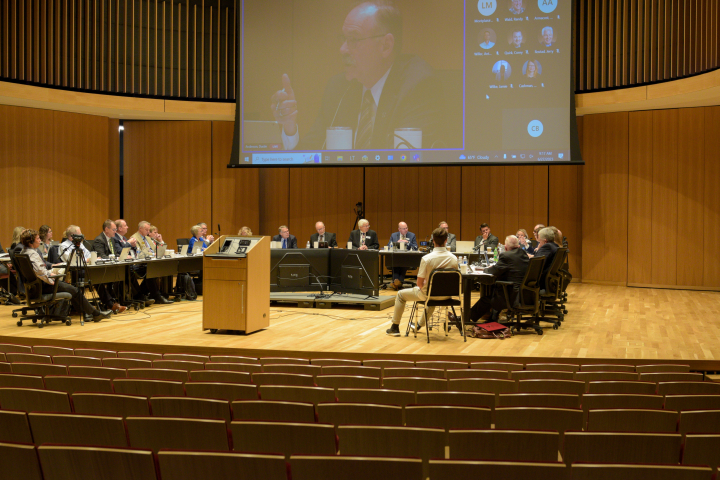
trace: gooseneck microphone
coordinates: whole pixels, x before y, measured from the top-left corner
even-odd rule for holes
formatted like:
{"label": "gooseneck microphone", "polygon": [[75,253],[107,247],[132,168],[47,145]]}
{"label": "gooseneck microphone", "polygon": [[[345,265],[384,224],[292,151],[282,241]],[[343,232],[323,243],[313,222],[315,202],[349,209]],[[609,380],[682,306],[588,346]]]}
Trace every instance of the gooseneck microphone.
{"label": "gooseneck microphone", "polygon": [[[345,97],[350,89],[352,85],[353,84],[350,84],[342,96],[339,102],[337,107],[330,125],[326,128],[334,127],[334,122],[339,111],[339,109]],[[327,134],[324,142],[320,150],[324,150],[327,142]]]}

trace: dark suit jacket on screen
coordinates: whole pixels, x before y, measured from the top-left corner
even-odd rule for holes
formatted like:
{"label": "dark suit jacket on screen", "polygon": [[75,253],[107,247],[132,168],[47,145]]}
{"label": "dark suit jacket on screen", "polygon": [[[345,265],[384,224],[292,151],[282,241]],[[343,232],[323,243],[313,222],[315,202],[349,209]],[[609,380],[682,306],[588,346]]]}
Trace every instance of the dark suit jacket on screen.
{"label": "dark suit jacket on screen", "polygon": [[[499,238],[489,233],[487,240],[484,241],[484,245],[487,250],[488,246],[494,250],[496,249],[499,243]],[[483,239],[482,235],[476,237],[475,242],[475,248],[483,243]]]}
{"label": "dark suit jacket on screen", "polygon": [[[365,243],[369,250],[370,249],[379,250],[379,242],[378,238],[377,233],[372,230],[368,230],[366,233],[366,241]],[[361,246],[360,241],[362,232],[359,230],[353,230],[350,235],[348,242],[352,242],[353,248],[356,249]]]}
{"label": "dark suit jacket on screen", "polygon": [[540,283],[540,287],[545,290],[545,284],[546,276],[553,262],[554,257],[559,247],[553,242],[548,242],[538,249],[537,250],[534,255],[536,257],[540,257],[544,256],[546,259],[544,264],[543,271]]}
{"label": "dark suit jacket on screen", "polygon": [[[447,128],[448,121],[442,116],[442,86],[440,80],[425,61],[413,55],[401,54],[395,61],[386,80],[377,107],[370,148],[394,149],[394,132],[396,128],[422,128],[422,148],[430,148],[436,140],[446,137],[442,132]],[[351,127],[356,133],[363,92],[363,86],[357,80],[347,81],[343,73],[330,79],[326,88],[319,113],[311,129],[301,137],[296,150],[316,150],[322,147],[326,138],[326,131],[329,126],[342,127]]]}
{"label": "dark suit jacket on screen", "polygon": [[[338,245],[336,239],[336,234],[326,232],[324,235],[324,241],[327,242],[329,247],[337,247]],[[314,242],[319,241],[319,233],[315,233],[311,235],[310,244],[311,248],[314,248]]]}
{"label": "dark suit jacket on screen", "polygon": [[[497,264],[487,269],[485,272],[494,275],[497,282],[499,280],[512,282],[514,285],[511,295],[511,302],[515,302],[518,290],[523,281],[528,268],[530,259],[527,254],[523,249],[518,248],[513,250],[507,251],[500,255]],[[494,309],[498,311],[507,308],[503,291],[501,286],[495,286],[492,303]],[[532,295],[527,294],[525,300],[527,304],[533,301]]]}
{"label": "dark suit jacket on screen", "polygon": [[[297,244],[297,240],[295,236],[291,235],[290,234],[287,240],[287,248],[290,249],[294,249],[298,248]],[[273,237],[272,236],[272,241],[281,242],[283,240],[282,236],[278,234]]]}

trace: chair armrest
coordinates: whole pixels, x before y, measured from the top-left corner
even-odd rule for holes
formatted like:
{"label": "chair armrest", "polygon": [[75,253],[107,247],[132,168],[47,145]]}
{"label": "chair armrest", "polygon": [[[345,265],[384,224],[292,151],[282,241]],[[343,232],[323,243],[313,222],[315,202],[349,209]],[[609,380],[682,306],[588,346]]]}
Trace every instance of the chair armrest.
{"label": "chair armrest", "polygon": [[52,275],[47,277],[47,278],[52,279],[63,278],[67,275],[62,274],[64,275]]}

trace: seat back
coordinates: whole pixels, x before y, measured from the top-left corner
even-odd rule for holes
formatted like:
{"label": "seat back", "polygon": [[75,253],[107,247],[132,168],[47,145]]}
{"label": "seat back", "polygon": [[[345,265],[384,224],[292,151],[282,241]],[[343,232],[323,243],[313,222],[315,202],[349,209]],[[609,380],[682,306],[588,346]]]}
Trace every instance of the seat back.
{"label": "seat back", "polygon": [[37,453],[34,445],[6,443],[0,443],[0,470],[5,478],[29,480],[42,480],[43,476],[40,465]]}
{"label": "seat back", "polygon": [[642,432],[654,432],[673,433],[677,431],[678,412],[674,411],[643,409],[599,409],[588,411],[588,431]]}
{"label": "seat back", "polygon": [[558,458],[559,432],[545,431],[500,430],[481,429],[483,430],[453,430],[449,432],[449,451],[451,459],[505,460],[518,461],[556,462]]}
{"label": "seat back", "polygon": [[573,431],[565,434],[563,458],[567,465],[577,462],[606,463],[640,463],[677,464],[680,454],[682,436],[679,434],[661,433],[590,432]]}
{"label": "seat back", "polygon": [[433,378],[411,377],[385,377],[383,380],[383,385],[385,388],[397,390],[420,391],[442,391],[447,390],[448,383],[446,379]]}
{"label": "seat back", "polygon": [[284,456],[276,455],[263,455],[228,452],[182,451],[160,451],[157,457],[160,469],[160,473],[163,480],[198,479],[202,478],[213,479],[236,478],[255,478],[267,480],[287,480],[287,468]]}
{"label": "seat back", "polygon": [[130,416],[146,416],[150,415],[149,403],[146,397],[115,394],[85,393],[74,393],[72,397],[75,413],[80,414],[84,414],[127,417]]}
{"label": "seat back", "polygon": [[260,397],[264,400],[275,400],[306,403],[311,403],[315,405],[322,402],[335,402],[336,398],[334,388],[311,387],[295,386],[263,385],[259,387]]}
{"label": "seat back", "polygon": [[427,405],[423,406],[417,405],[405,406],[405,424],[410,427],[442,428],[446,431],[453,429],[471,429],[476,430],[489,429],[491,425],[492,410],[489,408],[467,407],[437,405],[433,406]]}
{"label": "seat back", "polygon": [[17,254],[13,255],[11,252],[11,261],[21,280],[24,285],[27,304],[31,305],[42,302],[42,281],[37,276],[33,268],[32,263],[28,255],[24,254]]}
{"label": "seat back", "polygon": [[196,371],[190,371],[190,377],[191,381],[200,382],[214,382],[227,383],[250,384],[251,383],[251,373],[222,370],[198,370]]}
{"label": "seat back", "polygon": [[664,408],[667,410],[683,411],[688,410],[711,410],[720,408],[720,395],[669,395],[665,397],[665,403]]}
{"label": "seat back", "polygon": [[362,389],[367,388],[380,388],[380,378],[376,377],[369,377],[345,375],[318,375],[315,380],[318,387],[323,387],[336,389],[341,388],[358,388]]}
{"label": "seat back", "polygon": [[27,414],[23,412],[7,410],[0,410],[0,442],[21,443],[33,443],[33,439],[31,433],[28,421]]}
{"label": "seat back", "polygon": [[228,423],[232,420],[231,415],[229,401],[225,400],[199,398],[181,397],[164,397],[156,396],[149,399],[153,416],[193,418],[214,419],[220,419]]}
{"label": "seat back", "polygon": [[294,422],[301,422],[310,423],[315,422],[315,414],[314,405],[310,403],[284,402],[277,401],[250,400],[232,401],[233,420],[244,420]]}
{"label": "seat back", "polygon": [[[506,298],[507,304],[514,308],[518,308],[523,311],[535,313],[539,310],[539,298],[540,282],[545,262],[545,257],[535,257],[530,259],[525,276],[520,286],[515,305],[513,305],[509,302],[509,298]],[[529,304],[525,302],[525,294],[528,293],[533,297],[533,303]]]}
{"label": "seat back", "polygon": [[91,445],[105,447],[128,447],[123,418],[118,416],[114,417],[91,415],[71,414],[31,413],[28,416],[35,444]]}
{"label": "seat back", "polygon": [[540,480],[554,480],[562,478],[566,478],[565,465],[558,463],[507,462],[495,461],[470,461],[448,460],[430,460],[430,477],[434,480],[455,480],[461,478],[496,478],[515,480],[527,479]]}
{"label": "seat back", "polygon": [[62,263],[62,260],[59,251],[60,245],[52,245],[48,251],[48,254],[47,261],[52,264]]}
{"label": "seat back", "polygon": [[159,368],[128,368],[126,373],[128,378],[148,379],[163,380],[179,382],[187,382],[189,378],[187,370],[178,370]]}
{"label": "seat back", "polygon": [[258,391],[257,386],[253,385],[216,382],[189,382],[185,384],[186,393],[188,397],[202,398],[221,399],[229,401],[240,400],[258,400]]}
{"label": "seat back", "polygon": [[556,301],[562,290],[562,279],[559,273],[560,268],[565,263],[568,249],[564,247],[559,247],[556,252],[551,265],[546,274],[545,281],[546,293],[553,295]]}
{"label": "seat back", "polygon": [[184,396],[185,394],[182,382],[178,382],[157,380],[131,379],[120,379],[113,380],[114,389],[117,393],[129,395],[135,395],[149,397],[157,395],[172,396]]}
{"label": "seat back", "polygon": [[687,465],[707,465],[717,470],[720,463],[720,456],[717,455],[720,450],[720,434],[688,434],[685,438],[683,451],[682,464]]}
{"label": "seat back", "polygon": [[339,402],[362,403],[389,405],[396,405],[403,406],[416,403],[416,393],[413,391],[408,391],[381,389],[371,389],[339,388],[337,391],[337,398]]}
{"label": "seat back", "polygon": [[230,425],[234,450],[244,452],[274,452],[283,454],[287,460],[292,454],[321,455],[335,455],[337,451],[335,429],[333,425],[306,423],[272,422],[240,421],[233,421]]}
{"label": "seat back", "polygon": [[70,355],[57,355],[52,358],[54,364],[68,366],[87,366],[102,367],[102,360],[99,358],[86,357]]}
{"label": "seat back", "polygon": [[311,456],[293,455],[290,459],[290,466],[293,480],[308,480],[325,479],[364,480],[376,477],[380,474],[383,478],[394,479],[405,479],[420,480],[422,476],[422,461],[418,459],[404,458],[375,458],[348,456]]}
{"label": "seat back", "polygon": [[155,454],[161,449],[179,449],[223,451],[229,451],[229,443],[226,424],[225,420],[151,417],[130,417],[125,420],[127,429],[130,446],[134,448],[152,449]]}
{"label": "seat back", "polygon": [[576,464],[571,466],[571,472],[570,476],[571,480],[601,480],[611,478],[621,478],[624,480],[668,479],[677,480],[710,480],[713,476],[712,468],[699,466],[657,465],[614,465],[592,464]]}
{"label": "seat back", "polygon": [[44,390],[20,388],[0,388],[0,404],[4,410],[14,410],[32,412],[36,411],[43,412],[71,413],[71,408],[69,398],[67,393]]}
{"label": "seat back", "polygon": [[43,390],[45,387],[42,376],[23,375],[17,374],[4,373],[0,375],[0,388],[8,387],[11,388],[26,388]]}
{"label": "seat back", "polygon": [[[136,480],[156,480],[157,476],[152,452],[148,450],[140,450],[71,446],[63,446],[41,445],[37,450],[44,475],[46,479],[61,479],[76,478],[91,479],[110,478],[119,479],[124,478]],[[108,477],[108,472],[112,472],[112,477]]]}
{"label": "seat back", "polygon": [[428,294],[428,299],[435,297],[455,297],[460,296],[462,280],[462,276],[459,270],[443,268],[444,269],[436,269],[432,271],[429,277],[427,290]]}
{"label": "seat back", "polygon": [[85,377],[65,376],[45,376],[45,385],[48,390],[60,391],[72,394],[76,392],[99,393],[113,393],[112,381],[109,379]]}
{"label": "seat back", "polygon": [[321,423],[328,423],[337,427],[339,425],[390,425],[403,426],[403,408],[399,406],[350,403],[322,403],[317,405],[318,421]]}
{"label": "seat back", "polygon": [[679,432],[684,434],[691,433],[711,433],[720,434],[720,409],[713,410],[685,411],[680,413]]}

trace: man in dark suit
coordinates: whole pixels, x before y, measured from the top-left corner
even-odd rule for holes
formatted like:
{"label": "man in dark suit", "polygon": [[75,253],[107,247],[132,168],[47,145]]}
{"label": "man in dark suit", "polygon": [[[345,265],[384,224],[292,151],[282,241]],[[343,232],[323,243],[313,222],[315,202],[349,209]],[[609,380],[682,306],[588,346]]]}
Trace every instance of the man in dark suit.
{"label": "man in dark suit", "polygon": [[541,228],[538,234],[539,246],[534,255],[534,257],[542,256],[546,257],[540,283],[541,290],[546,289],[546,276],[553,262],[554,257],[559,247],[554,242],[555,237],[554,232],[550,227]]}
{"label": "man in dark suit", "polygon": [[310,243],[310,247],[314,249],[314,242],[327,242],[329,248],[336,248],[338,247],[335,234],[326,232],[324,222],[318,221],[315,226],[317,233],[311,235]]}
{"label": "man in dark suit", "polygon": [[[497,281],[510,281],[516,286],[513,291],[510,299],[513,303],[517,294],[517,288],[522,282],[527,271],[530,259],[524,249],[519,248],[519,241],[516,236],[512,235],[506,238],[505,247],[505,251],[499,258],[498,263],[484,271],[493,275]],[[493,290],[492,296],[484,296],[472,307],[470,315],[472,321],[476,322],[483,318],[487,319],[492,309],[492,321],[496,321],[498,313],[507,307],[503,290],[500,286],[495,286]],[[533,299],[525,299],[529,302]]]}
{"label": "man in dark suit", "polygon": [[[405,250],[410,251],[416,251],[418,247],[415,234],[408,231],[408,225],[404,222],[400,222],[398,225],[398,231],[393,233],[390,238],[388,246],[391,250],[395,243],[401,244],[405,244]],[[393,282],[391,286],[396,290],[402,288],[407,268],[403,267],[392,267],[392,274]]]}
{"label": "man in dark suit", "polygon": [[498,247],[499,239],[495,236],[491,234],[490,228],[487,223],[483,223],[480,227],[481,235],[476,237],[475,242],[475,246],[476,250],[480,250],[482,246],[486,249],[490,248],[494,251]]}
{"label": "man in dark suit", "polygon": [[281,242],[281,248],[286,249],[297,249],[297,240],[295,236],[289,234],[289,230],[287,226],[283,225],[279,227],[279,235],[275,235],[272,239],[272,241]]}
{"label": "man in dark suit", "polygon": [[439,227],[444,228],[448,233],[447,246],[446,248],[451,252],[455,252],[456,250],[456,235],[451,233],[449,233],[449,226],[447,222],[445,221],[441,221],[438,226]]}
{"label": "man in dark suit", "polygon": [[[116,223],[109,219],[103,222],[103,232],[95,238],[92,244],[94,250],[100,258],[107,259],[111,255],[119,255],[120,251],[116,251],[114,238],[117,230]],[[116,284],[101,284],[96,286],[99,297],[104,306],[116,313],[122,313],[127,310],[127,307],[120,304],[115,297],[113,291],[121,291],[121,285],[117,281]]]}
{"label": "man in dark suit", "polygon": [[298,105],[288,75],[282,77],[283,88],[271,97],[271,108],[276,121],[283,126],[283,143],[286,150],[322,149],[326,144],[326,131],[328,127],[352,127],[354,149],[393,149],[395,145],[395,128],[413,128],[422,130],[422,144],[411,146],[417,148],[458,146],[449,144],[445,132],[450,122],[442,112],[450,111],[442,105],[442,85],[439,78],[425,61],[413,55],[402,54],[402,18],[399,10],[386,2],[375,2],[371,0],[356,7],[347,16],[342,28],[344,39],[340,49],[345,72],[332,78],[327,84],[319,113],[312,127],[301,135],[297,123]]}
{"label": "man in dark suit", "polygon": [[365,219],[358,220],[358,229],[351,232],[348,241],[352,243],[352,248],[362,250],[379,250],[379,242],[377,233],[369,229],[370,225],[369,221]]}

